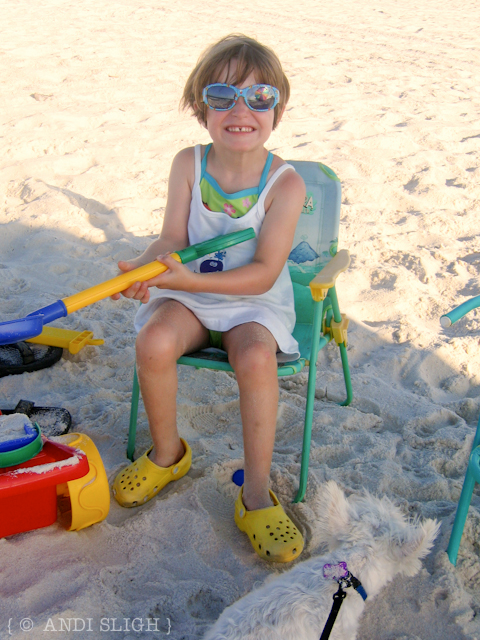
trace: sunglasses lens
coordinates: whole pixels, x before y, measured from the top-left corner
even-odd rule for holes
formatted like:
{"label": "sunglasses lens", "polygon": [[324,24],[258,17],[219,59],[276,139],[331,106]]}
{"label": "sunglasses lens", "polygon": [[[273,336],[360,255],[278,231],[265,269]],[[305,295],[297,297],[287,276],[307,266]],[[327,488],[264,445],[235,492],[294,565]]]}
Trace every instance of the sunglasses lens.
{"label": "sunglasses lens", "polygon": [[233,107],[235,100],[235,92],[233,88],[225,85],[215,85],[208,88],[206,94],[207,103],[211,108],[221,110],[227,110]]}
{"label": "sunglasses lens", "polygon": [[247,101],[250,108],[256,111],[265,111],[273,108],[275,101],[275,95],[272,87],[268,85],[256,85],[251,87],[247,95]]}

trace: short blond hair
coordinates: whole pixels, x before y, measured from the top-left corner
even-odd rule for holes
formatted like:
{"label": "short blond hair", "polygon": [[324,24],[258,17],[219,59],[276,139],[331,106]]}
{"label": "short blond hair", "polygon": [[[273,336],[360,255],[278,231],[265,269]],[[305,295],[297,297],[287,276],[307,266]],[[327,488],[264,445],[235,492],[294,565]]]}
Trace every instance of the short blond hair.
{"label": "short blond hair", "polygon": [[274,120],[273,129],[278,124],[279,118],[290,96],[290,86],[287,78],[284,73],[279,59],[272,50],[254,39],[241,34],[230,34],[208,48],[202,53],[185,86],[180,106],[185,109],[191,108],[194,115],[201,124],[206,125],[206,115],[208,107],[203,101],[202,93],[205,86],[219,81],[221,75],[226,69],[228,77],[231,61],[235,59],[237,63],[235,78],[229,78],[229,84],[241,84],[253,71],[257,82],[273,85],[279,90],[280,97],[279,102],[274,109]]}

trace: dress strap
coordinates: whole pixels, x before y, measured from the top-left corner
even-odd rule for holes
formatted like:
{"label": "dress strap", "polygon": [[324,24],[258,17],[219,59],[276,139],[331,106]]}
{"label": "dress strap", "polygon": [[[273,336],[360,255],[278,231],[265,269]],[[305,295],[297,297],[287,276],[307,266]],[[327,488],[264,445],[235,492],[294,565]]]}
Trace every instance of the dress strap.
{"label": "dress strap", "polygon": [[199,184],[200,182],[201,168],[201,145],[199,144],[194,147],[194,156],[195,178],[195,184]]}
{"label": "dress strap", "polygon": [[211,144],[208,144],[205,150],[205,153],[201,162],[200,182],[204,177],[206,172],[207,160],[207,156],[209,151],[212,146],[212,142]]}
{"label": "dress strap", "polygon": [[271,188],[276,181],[280,176],[283,173],[288,170],[296,171],[293,166],[287,163],[285,163],[278,168],[271,177],[268,181],[265,187],[260,194],[258,202],[263,206],[266,197]]}
{"label": "dress strap", "polygon": [[273,160],[273,154],[269,151],[262,173],[258,188],[258,195],[262,192],[265,187],[267,180],[268,174],[270,170]]}

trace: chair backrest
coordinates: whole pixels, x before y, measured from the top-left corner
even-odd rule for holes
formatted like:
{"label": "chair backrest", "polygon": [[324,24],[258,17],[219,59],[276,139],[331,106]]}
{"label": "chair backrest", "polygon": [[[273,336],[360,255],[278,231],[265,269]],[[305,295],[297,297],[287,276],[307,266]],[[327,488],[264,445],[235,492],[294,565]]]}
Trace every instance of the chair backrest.
{"label": "chair backrest", "polygon": [[341,198],[341,187],[339,179],[331,169],[320,162],[304,161],[288,161],[302,177],[306,185],[306,194],[305,203],[296,230],[291,252],[288,259],[288,265],[294,290],[297,324],[311,324],[313,319],[313,304],[311,295],[308,285],[313,278],[337,252]]}

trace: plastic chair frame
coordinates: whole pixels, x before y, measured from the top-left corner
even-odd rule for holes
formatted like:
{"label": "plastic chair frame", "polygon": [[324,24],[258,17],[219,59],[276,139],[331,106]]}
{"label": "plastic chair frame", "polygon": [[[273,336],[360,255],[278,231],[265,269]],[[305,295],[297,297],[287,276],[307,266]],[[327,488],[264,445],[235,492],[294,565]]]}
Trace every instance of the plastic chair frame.
{"label": "plastic chair frame", "polygon": [[[448,556],[451,563],[456,566],[457,558],[462,536],[475,486],[475,482],[480,484],[480,417],[479,417],[470,455],[461,495],[459,499],[453,527],[447,549]],[[447,314],[441,317],[440,322],[444,328],[448,328],[452,324],[463,317],[468,312],[480,306],[480,296],[476,296],[457,307]]]}

